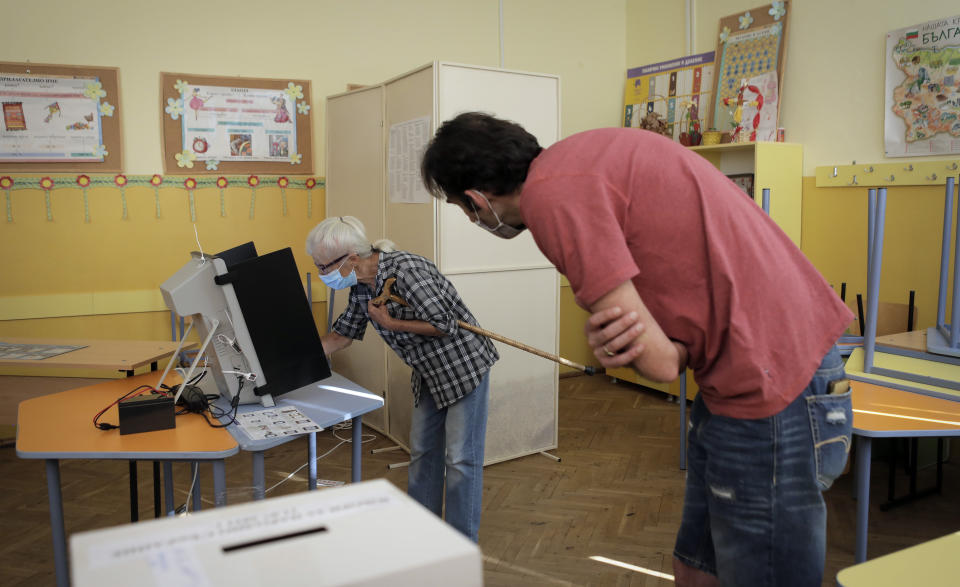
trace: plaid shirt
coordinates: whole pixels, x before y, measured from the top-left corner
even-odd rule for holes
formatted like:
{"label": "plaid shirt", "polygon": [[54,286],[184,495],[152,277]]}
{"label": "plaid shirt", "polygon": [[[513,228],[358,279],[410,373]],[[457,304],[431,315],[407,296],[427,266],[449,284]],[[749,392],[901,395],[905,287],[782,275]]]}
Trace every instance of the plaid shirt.
{"label": "plaid shirt", "polygon": [[427,336],[406,332],[391,331],[372,321],[373,328],[412,370],[411,383],[415,405],[419,405],[422,390],[428,390],[439,409],[449,406],[475,389],[499,356],[490,339],[458,327],[458,320],[475,325],[479,325],[465,305],[454,287],[432,262],[418,255],[399,251],[380,253],[375,291],[365,284],[357,284],[351,288],[347,307],[334,323],[332,331],[357,341],[363,338],[369,317],[367,310],[368,302],[382,292],[384,280],[396,277],[392,292],[408,302],[408,307],[393,302],[387,304],[389,315],[400,320],[422,320],[445,332],[447,336]]}

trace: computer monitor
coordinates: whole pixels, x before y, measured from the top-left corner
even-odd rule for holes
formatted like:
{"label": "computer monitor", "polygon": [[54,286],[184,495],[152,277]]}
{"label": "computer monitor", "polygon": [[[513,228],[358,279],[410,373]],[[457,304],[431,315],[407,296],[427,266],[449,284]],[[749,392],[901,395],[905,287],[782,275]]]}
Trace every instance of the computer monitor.
{"label": "computer monitor", "polygon": [[160,286],[167,307],[176,314],[192,317],[191,327],[196,326],[203,342],[195,360],[187,374],[189,380],[197,368],[206,366],[220,394],[232,398],[239,394],[239,403],[261,403],[266,406],[273,406],[273,397],[314,383],[331,375],[290,248],[257,257],[251,242],[241,246],[248,251],[239,258],[233,258],[229,267],[223,258],[191,252],[191,260]]}

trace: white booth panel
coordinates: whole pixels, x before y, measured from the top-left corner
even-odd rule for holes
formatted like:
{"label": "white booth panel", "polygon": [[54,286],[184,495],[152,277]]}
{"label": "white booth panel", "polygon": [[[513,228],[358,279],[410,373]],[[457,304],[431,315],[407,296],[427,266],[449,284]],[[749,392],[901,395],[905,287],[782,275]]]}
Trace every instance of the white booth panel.
{"label": "white booth panel", "polygon": [[[437,90],[438,125],[465,111],[479,111],[517,122],[537,138],[542,147],[547,147],[559,139],[559,80],[556,76],[497,70],[474,66],[440,63],[439,68]],[[508,268],[530,268],[550,266],[527,232],[509,241],[498,238],[472,225],[459,208],[452,205],[441,205],[438,210],[440,265],[443,272],[480,271],[493,271]]]}
{"label": "white booth panel", "polygon": [[[499,342],[493,341],[502,358],[492,367],[485,463],[489,464],[557,447],[556,427],[558,372],[557,363]],[[557,280],[555,271],[551,268],[490,273],[461,274],[449,276],[470,310],[484,329],[553,354],[557,353]]]}

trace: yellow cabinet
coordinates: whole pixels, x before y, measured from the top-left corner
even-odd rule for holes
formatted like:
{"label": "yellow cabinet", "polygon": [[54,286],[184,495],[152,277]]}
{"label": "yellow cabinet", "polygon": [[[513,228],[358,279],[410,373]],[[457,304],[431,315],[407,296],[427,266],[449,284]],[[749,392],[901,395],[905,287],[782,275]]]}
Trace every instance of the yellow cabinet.
{"label": "yellow cabinet", "polygon": [[[756,143],[733,143],[690,148],[705,158],[726,175],[741,174],[754,174],[754,199],[759,206],[762,201],[762,189],[770,188],[770,215],[799,248],[801,243],[802,183],[802,145],[790,143],[760,142]],[[652,382],[638,375],[633,369],[621,368],[607,371],[610,376],[662,391],[675,396],[679,396],[679,380],[666,384]],[[687,396],[690,400],[696,395],[697,387],[692,378],[692,373],[687,371]]]}
{"label": "yellow cabinet", "polygon": [[760,206],[763,188],[769,188],[771,196],[770,215],[799,248],[801,243],[802,163],[802,146],[798,144],[770,142],[734,143],[690,148],[705,158],[726,175],[754,173],[754,199]]}

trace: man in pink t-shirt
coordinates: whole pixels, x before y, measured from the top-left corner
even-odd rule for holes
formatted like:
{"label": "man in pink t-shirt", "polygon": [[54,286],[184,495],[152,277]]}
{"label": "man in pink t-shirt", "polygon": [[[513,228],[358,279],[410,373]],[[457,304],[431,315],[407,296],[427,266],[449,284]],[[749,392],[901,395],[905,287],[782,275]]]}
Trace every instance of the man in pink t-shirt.
{"label": "man in pink t-shirt", "polygon": [[634,129],[604,128],[572,135],[545,150],[519,125],[483,114],[466,112],[442,125],[423,156],[422,173],[427,188],[438,197],[461,207],[474,223],[506,239],[529,228],[539,248],[569,281],[580,305],[592,312],[585,331],[596,356],[605,367],[629,365],[653,381],[672,381],[689,366],[701,390],[691,412],[689,469],[683,517],[673,558],[678,584],[722,582],[732,584],[820,584],[825,550],[825,509],[821,493],[843,469],[850,444],[852,411],[836,342],[853,316],[803,254],[752,200],[704,158],[657,134]]}

